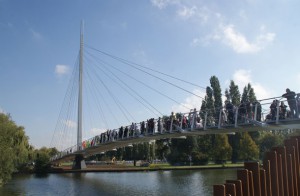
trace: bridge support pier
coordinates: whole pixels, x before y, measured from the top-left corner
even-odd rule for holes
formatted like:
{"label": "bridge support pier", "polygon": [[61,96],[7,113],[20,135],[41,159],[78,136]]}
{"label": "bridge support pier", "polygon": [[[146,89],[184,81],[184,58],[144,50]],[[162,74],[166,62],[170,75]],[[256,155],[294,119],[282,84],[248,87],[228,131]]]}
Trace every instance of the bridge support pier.
{"label": "bridge support pier", "polygon": [[86,168],[86,164],[84,158],[85,157],[81,154],[77,154],[75,157],[75,159],[73,163],[72,169],[84,169]]}

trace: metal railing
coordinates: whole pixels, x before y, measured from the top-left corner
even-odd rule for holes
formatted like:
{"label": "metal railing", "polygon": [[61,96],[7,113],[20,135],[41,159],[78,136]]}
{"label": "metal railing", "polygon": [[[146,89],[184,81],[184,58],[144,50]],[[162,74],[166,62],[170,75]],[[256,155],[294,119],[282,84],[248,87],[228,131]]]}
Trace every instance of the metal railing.
{"label": "metal railing", "polygon": [[[164,116],[157,119],[152,118],[138,123],[133,123],[130,125],[125,126],[118,129],[109,130],[96,136],[82,142],[81,146],[75,145],[64,150],[50,159],[55,160],[78,151],[82,151],[88,148],[111,142],[123,140],[138,137],[159,134],[163,134],[176,132],[193,131],[200,131],[215,128],[219,129],[229,127],[239,127],[239,126],[252,124],[262,126],[269,123],[279,124],[280,121],[284,121],[293,117],[298,118],[298,107],[295,115],[291,116],[289,113],[289,106],[284,104],[288,101],[282,100],[282,97],[274,97],[266,99],[260,100],[253,103],[243,103],[237,107],[228,102],[226,103],[224,107],[218,108],[214,110],[198,111],[193,109],[186,113],[179,113],[175,114],[172,112],[170,116]],[[298,102],[295,100],[297,105]]]}

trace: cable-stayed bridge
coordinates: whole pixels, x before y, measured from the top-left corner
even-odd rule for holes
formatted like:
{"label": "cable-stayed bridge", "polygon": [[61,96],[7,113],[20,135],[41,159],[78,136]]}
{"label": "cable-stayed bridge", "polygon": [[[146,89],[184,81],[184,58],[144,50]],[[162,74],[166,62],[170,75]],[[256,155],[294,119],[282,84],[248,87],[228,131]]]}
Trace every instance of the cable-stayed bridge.
{"label": "cable-stayed bridge", "polygon": [[200,116],[198,111],[194,111],[187,113],[180,114],[178,119],[171,115],[163,120],[158,119],[154,119],[154,127],[145,126],[144,129],[141,124],[136,124],[133,126],[128,126],[126,132],[126,128],[120,133],[121,129],[112,130],[101,134],[84,141],[80,146],[76,145],[66,149],[53,158],[53,162],[60,162],[74,160],[74,157],[78,154],[82,154],[86,157],[115,149],[121,147],[130,146],[131,144],[169,138],[182,138],[186,136],[192,136],[210,134],[234,134],[238,132],[265,131],[275,130],[296,129],[300,128],[300,118],[281,118],[279,112],[271,119],[265,119],[262,121],[255,120],[259,114],[251,113],[253,114],[252,118],[248,118],[245,114],[238,115],[238,109],[235,110],[234,117],[234,123],[230,124],[227,118],[225,111],[220,109],[220,119],[214,119],[214,123],[209,122],[209,118],[205,118],[199,121]]}
{"label": "cable-stayed bridge", "polygon": [[[72,75],[51,143],[51,146],[59,149],[60,153],[51,158],[53,164],[76,159],[77,165],[86,157],[120,147],[129,146],[136,143],[169,138],[178,138],[189,136],[211,134],[234,134],[235,132],[264,131],[280,129],[295,129],[300,128],[298,116],[289,114],[287,106],[282,109],[279,100],[288,105],[283,97],[274,97],[257,101],[248,105],[240,106],[234,106],[229,102],[225,103],[224,107],[202,111],[195,109],[201,105],[202,96],[192,89],[206,89],[205,87],[127,60],[83,44],[83,36],[81,32],[80,51]],[[93,121],[97,122],[101,120],[106,128],[102,133],[96,133],[88,139],[83,139],[84,130],[92,129],[94,127],[84,128],[84,119],[90,120],[96,117]],[[160,109],[164,106],[155,106],[154,101],[157,99],[161,102],[165,99],[181,107],[184,111],[168,114]],[[198,106],[180,103],[177,99],[180,94],[192,96],[198,100]],[[139,114],[132,114],[133,103],[137,103],[148,113],[147,120],[141,119]],[[119,126],[115,129],[110,129],[109,117]],[[169,88],[176,89],[176,93],[169,95]],[[132,98],[131,103],[126,99],[125,94]],[[270,106],[276,100],[275,107],[270,110]],[[126,101],[130,108],[125,106],[121,101]],[[159,87],[153,84],[159,81]],[[97,100],[92,104],[91,99]],[[136,87],[137,83],[141,88]],[[84,105],[84,100],[88,101]],[[85,108],[89,108],[85,113]]]}

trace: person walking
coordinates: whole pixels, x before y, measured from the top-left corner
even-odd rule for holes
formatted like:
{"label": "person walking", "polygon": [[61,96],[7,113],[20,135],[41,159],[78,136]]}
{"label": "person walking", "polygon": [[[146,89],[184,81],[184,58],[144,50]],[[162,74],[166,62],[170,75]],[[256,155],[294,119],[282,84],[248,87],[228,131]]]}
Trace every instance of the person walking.
{"label": "person walking", "polygon": [[298,118],[298,111],[295,97],[296,95],[296,93],[292,91],[288,88],[286,89],[286,93],[281,96],[285,98],[286,98],[291,112],[291,116],[294,118]]}

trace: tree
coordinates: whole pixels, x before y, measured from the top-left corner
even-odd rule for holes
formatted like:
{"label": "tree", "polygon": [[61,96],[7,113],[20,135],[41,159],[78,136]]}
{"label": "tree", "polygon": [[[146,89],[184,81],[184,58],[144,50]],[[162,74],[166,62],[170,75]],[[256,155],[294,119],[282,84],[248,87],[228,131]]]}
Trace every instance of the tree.
{"label": "tree", "polygon": [[169,140],[167,139],[162,139],[160,140],[156,140],[156,155],[158,159],[164,160],[168,155],[170,152],[169,144]]}
{"label": "tree", "polygon": [[239,106],[240,104],[241,95],[239,91],[239,87],[236,85],[235,84],[233,80],[231,80],[229,88],[229,95],[231,99],[232,104],[236,106]]}
{"label": "tree", "polygon": [[256,96],[254,90],[249,82],[248,85],[244,87],[243,93],[242,95],[242,99],[241,101],[246,103],[247,102],[249,101],[253,103],[253,102],[257,101]]}
{"label": "tree", "polygon": [[189,156],[192,156],[192,152],[197,151],[198,149],[197,140],[195,137],[191,136],[187,136],[187,138],[186,139],[176,138],[171,139],[170,152],[169,156],[168,157],[168,161],[172,164],[187,164],[189,161]]}
{"label": "tree", "polygon": [[259,156],[259,149],[258,147],[251,137],[248,132],[244,132],[246,133],[242,134],[240,142],[239,157],[242,160],[248,161],[251,160],[258,160]]}
{"label": "tree", "polygon": [[27,163],[30,153],[30,146],[28,142],[28,138],[25,134],[24,127],[16,125],[14,121],[12,121],[10,115],[0,113],[0,155],[1,153],[0,160],[0,186],[5,183],[11,178],[11,174],[16,170],[20,168]]}
{"label": "tree", "polygon": [[[227,100],[232,102],[231,103],[235,106],[237,107],[240,105],[241,99],[241,94],[240,94],[238,85],[235,84],[233,80],[230,81],[229,89],[227,93]],[[234,164],[235,163],[238,161],[238,157],[239,145],[241,136],[240,133],[235,133],[234,135],[230,135],[228,136],[229,142],[232,147],[232,153],[231,160]]]}
{"label": "tree", "polygon": [[37,156],[35,162],[35,172],[39,174],[47,173],[49,171],[50,167],[50,157],[48,152],[42,149],[43,150],[41,150],[37,152]]}
{"label": "tree", "polygon": [[260,157],[261,158],[262,158],[264,153],[271,150],[272,148],[272,147],[281,145],[283,144],[283,140],[284,138],[282,136],[270,133],[267,133],[263,135],[259,140]]}
{"label": "tree", "polygon": [[216,110],[216,113],[215,116],[217,120],[219,117],[219,112],[222,107],[223,104],[222,99],[222,94],[220,84],[218,78],[216,76],[212,76],[210,79],[210,82],[213,93],[214,102],[213,104]]}
{"label": "tree", "polygon": [[215,163],[223,163],[230,159],[231,157],[232,149],[230,145],[229,146],[228,138],[226,134],[218,134],[215,136],[214,143],[213,156]]}
{"label": "tree", "polygon": [[211,126],[215,124],[214,118],[215,112],[214,102],[213,91],[210,87],[207,87],[206,90],[206,94],[205,99],[202,103],[201,110],[202,113],[203,111],[202,117],[206,112],[207,118],[207,125]]}

